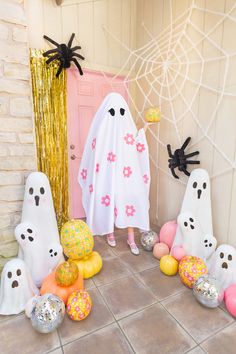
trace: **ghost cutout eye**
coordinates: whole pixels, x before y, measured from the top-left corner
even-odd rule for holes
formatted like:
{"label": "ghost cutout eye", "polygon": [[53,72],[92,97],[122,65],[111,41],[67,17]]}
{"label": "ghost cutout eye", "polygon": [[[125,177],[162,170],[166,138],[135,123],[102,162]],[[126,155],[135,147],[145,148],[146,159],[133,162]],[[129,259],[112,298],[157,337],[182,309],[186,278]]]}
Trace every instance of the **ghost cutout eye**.
{"label": "ghost cutout eye", "polygon": [[206,189],[207,184],[204,182],[203,185],[203,189]]}
{"label": "ghost cutout eye", "polygon": [[188,223],[186,222],[184,222],[184,226],[187,227],[188,225]]}
{"label": "ghost cutout eye", "polygon": [[125,113],[125,109],[124,108],[120,108],[120,114],[123,116]]}
{"label": "ghost cutout eye", "polygon": [[31,186],[29,189],[29,194],[31,194],[32,196],[33,192],[33,188]]}
{"label": "ghost cutout eye", "polygon": [[21,239],[24,240],[25,239],[25,235],[23,234],[21,234]]}
{"label": "ghost cutout eye", "polygon": [[18,277],[19,276],[21,275],[21,270],[19,268],[16,273]]}
{"label": "ghost cutout eye", "polygon": [[220,255],[221,260],[224,256],[224,253],[222,251],[220,254]]}
{"label": "ghost cutout eye", "polygon": [[28,238],[30,242],[33,242],[34,238],[30,236]]}
{"label": "ghost cutout eye", "polygon": [[194,182],[193,184],[193,188],[196,188],[197,186],[197,182]]}
{"label": "ghost cutout eye", "polygon": [[40,193],[43,194],[45,193],[45,190],[42,186],[40,189]]}
{"label": "ghost cutout eye", "polygon": [[28,234],[29,233],[32,233],[33,232],[32,229],[27,229]]}
{"label": "ghost cutout eye", "polygon": [[12,272],[8,272],[7,275],[9,279],[12,277]]}
{"label": "ghost cutout eye", "polygon": [[194,219],[193,218],[189,218],[190,222],[194,222]]}
{"label": "ghost cutout eye", "polygon": [[112,115],[110,116],[115,116],[115,111],[112,107],[108,112]]}
{"label": "ghost cutout eye", "polygon": [[228,260],[231,261],[232,259],[232,255],[230,255],[232,254],[228,255]]}

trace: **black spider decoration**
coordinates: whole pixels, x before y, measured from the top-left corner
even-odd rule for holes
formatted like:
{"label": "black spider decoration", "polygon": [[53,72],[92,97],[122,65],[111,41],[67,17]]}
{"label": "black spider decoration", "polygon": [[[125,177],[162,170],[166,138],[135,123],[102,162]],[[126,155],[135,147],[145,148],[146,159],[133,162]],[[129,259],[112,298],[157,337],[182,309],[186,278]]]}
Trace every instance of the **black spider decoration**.
{"label": "black spider decoration", "polygon": [[72,60],[78,69],[81,76],[82,74],[83,76],[83,72],[81,67],[78,61],[75,57],[84,60],[85,58],[79,54],[74,52],[77,50],[82,48],[80,46],[76,46],[71,48],[72,43],[75,36],[75,32],[74,34],[73,32],[68,43],[68,45],[64,44],[59,44],[44,34],[44,38],[57,47],[55,48],[47,51],[43,53],[43,56],[48,58],[46,62],[48,64],[53,61],[55,60],[59,60],[60,64],[58,70],[56,74],[56,77],[58,77],[62,71],[63,67],[65,69],[70,67],[71,65]]}
{"label": "black spider decoration", "polygon": [[187,170],[187,165],[190,164],[200,164],[200,161],[194,160],[186,160],[189,158],[195,156],[199,154],[199,151],[197,151],[190,153],[186,155],[184,151],[191,139],[191,137],[188,137],[183,144],[180,149],[176,149],[173,155],[172,153],[170,144],[167,145],[167,149],[169,157],[168,161],[169,163],[168,167],[170,168],[172,174],[175,178],[179,179],[174,170],[177,167],[179,171],[184,172],[185,175],[190,176],[190,174]]}

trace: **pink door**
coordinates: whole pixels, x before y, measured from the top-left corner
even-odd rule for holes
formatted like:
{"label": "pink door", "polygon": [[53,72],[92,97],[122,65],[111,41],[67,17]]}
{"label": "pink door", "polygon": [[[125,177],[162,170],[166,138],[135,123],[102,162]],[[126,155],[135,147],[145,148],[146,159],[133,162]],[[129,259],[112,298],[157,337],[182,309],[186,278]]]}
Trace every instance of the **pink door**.
{"label": "pink door", "polygon": [[[81,218],[85,216],[82,204],[82,192],[77,180],[78,178],[78,172],[87,136],[91,123],[96,112],[104,97],[111,92],[119,92],[127,101],[127,93],[124,82],[122,77],[117,77],[114,82],[113,76],[106,75],[108,79],[107,81],[101,73],[95,71],[84,69],[84,76],[79,76],[77,68],[71,68],[67,70],[67,105],[68,127],[68,138],[69,160],[69,188],[70,210],[70,218]],[[109,82],[109,79],[112,80],[112,86]]]}

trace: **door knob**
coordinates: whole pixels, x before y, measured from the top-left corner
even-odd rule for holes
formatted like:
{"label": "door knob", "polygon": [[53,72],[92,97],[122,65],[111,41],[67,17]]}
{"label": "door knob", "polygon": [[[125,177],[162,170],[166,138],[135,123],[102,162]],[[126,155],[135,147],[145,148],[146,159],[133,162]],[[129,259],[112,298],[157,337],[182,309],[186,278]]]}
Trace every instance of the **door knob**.
{"label": "door knob", "polygon": [[76,157],[73,153],[73,155],[71,155],[71,159],[74,160],[76,159]]}
{"label": "door knob", "polygon": [[71,144],[70,147],[71,150],[75,149],[75,145]]}

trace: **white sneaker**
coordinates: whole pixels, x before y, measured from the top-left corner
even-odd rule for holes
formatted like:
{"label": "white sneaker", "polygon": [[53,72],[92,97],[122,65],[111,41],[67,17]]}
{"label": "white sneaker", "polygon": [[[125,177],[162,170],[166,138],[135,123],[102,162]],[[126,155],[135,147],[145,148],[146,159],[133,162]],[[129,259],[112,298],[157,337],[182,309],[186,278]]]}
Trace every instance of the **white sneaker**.
{"label": "white sneaker", "polygon": [[136,244],[134,243],[129,243],[128,239],[127,242],[127,243],[129,246],[132,254],[137,255],[141,254],[140,253],[138,248]]}
{"label": "white sneaker", "polygon": [[107,238],[106,239],[109,246],[114,247],[116,246],[116,241],[114,236],[112,235],[107,235]]}

